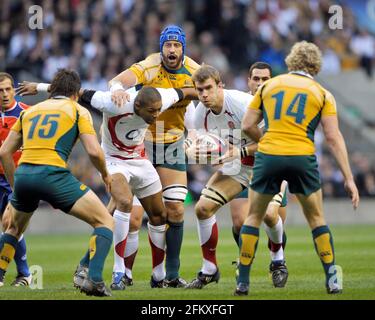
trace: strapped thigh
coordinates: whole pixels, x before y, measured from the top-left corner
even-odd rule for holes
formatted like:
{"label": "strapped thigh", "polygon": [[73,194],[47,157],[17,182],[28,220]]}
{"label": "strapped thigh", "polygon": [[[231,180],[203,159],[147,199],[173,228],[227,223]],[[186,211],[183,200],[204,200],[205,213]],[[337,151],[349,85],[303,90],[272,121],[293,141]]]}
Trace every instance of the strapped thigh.
{"label": "strapped thigh", "polygon": [[164,201],[175,202],[184,202],[186,198],[188,191],[187,187],[185,185],[179,184],[173,184],[168,186],[167,186],[163,189],[163,193],[162,193]]}
{"label": "strapped thigh", "polygon": [[201,197],[203,197],[218,204],[222,206],[224,206],[228,201],[227,197],[223,193],[219,191],[214,189],[215,188],[211,187],[206,186],[202,191],[201,193]]}

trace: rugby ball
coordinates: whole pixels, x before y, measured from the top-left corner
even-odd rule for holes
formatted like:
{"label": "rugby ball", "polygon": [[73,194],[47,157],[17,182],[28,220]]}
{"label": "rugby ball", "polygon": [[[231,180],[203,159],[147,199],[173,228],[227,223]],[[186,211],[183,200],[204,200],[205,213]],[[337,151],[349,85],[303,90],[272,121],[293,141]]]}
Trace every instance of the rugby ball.
{"label": "rugby ball", "polygon": [[196,148],[199,153],[199,154],[204,155],[209,159],[213,159],[222,156],[226,152],[227,148],[227,146],[225,140],[220,137],[219,136],[212,133],[205,133],[198,136],[197,137],[195,142]]}

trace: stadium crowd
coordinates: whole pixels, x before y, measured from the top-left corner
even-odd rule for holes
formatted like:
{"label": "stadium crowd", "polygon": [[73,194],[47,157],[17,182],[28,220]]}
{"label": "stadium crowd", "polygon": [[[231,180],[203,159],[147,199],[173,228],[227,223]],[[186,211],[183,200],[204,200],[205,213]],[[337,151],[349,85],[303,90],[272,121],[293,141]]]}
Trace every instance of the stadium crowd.
{"label": "stadium crowd", "polygon": [[[344,30],[330,30],[328,26],[329,15],[328,8],[336,1],[326,0],[295,1],[287,0],[205,0],[178,1],[162,0],[68,0],[56,1],[2,0],[0,4],[0,70],[10,72],[17,78],[18,73],[25,70],[44,81],[50,81],[57,68],[72,68],[78,70],[83,80],[82,87],[106,90],[108,81],[120,72],[149,54],[158,51],[159,33],[165,24],[176,23],[182,25],[187,36],[187,55],[197,61],[215,66],[222,74],[226,87],[247,90],[247,68],[255,61],[265,61],[271,64],[275,75],[286,71],[284,60],[286,53],[293,43],[302,39],[316,43],[323,52],[323,74],[335,74],[348,69],[363,68],[368,76],[372,78],[375,55],[375,37],[365,30],[360,29],[351,10],[343,5],[345,26]],[[359,153],[353,153],[351,159],[361,196],[375,196],[375,165]],[[341,177],[331,158],[323,154],[320,161],[325,196],[339,197],[345,194],[341,184]],[[99,178],[90,170],[86,159],[79,156],[71,162],[73,173],[93,188],[105,201],[107,196]],[[205,168],[195,167],[189,171],[189,188],[193,197],[198,195],[209,175]],[[27,22],[30,17],[28,10],[34,3],[43,7],[43,30],[30,30]]]}

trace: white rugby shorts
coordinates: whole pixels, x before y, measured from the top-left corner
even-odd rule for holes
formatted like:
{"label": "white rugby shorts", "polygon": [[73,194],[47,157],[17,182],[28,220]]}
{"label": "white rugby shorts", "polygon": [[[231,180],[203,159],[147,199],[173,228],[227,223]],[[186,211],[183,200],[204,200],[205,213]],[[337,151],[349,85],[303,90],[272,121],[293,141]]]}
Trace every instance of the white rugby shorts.
{"label": "white rugby shorts", "polygon": [[239,159],[235,159],[235,160],[230,162],[224,163],[222,167],[217,171],[221,172],[224,175],[230,176],[233,179],[240,183],[247,188],[249,185],[251,180],[252,174],[252,168],[251,166],[243,165]]}
{"label": "white rugby shorts", "polygon": [[134,195],[138,198],[141,199],[159,192],[163,189],[157,172],[150,161],[147,159],[127,160],[123,160],[110,156],[106,156],[106,163],[108,171],[111,175],[119,173],[124,175],[130,186]]}

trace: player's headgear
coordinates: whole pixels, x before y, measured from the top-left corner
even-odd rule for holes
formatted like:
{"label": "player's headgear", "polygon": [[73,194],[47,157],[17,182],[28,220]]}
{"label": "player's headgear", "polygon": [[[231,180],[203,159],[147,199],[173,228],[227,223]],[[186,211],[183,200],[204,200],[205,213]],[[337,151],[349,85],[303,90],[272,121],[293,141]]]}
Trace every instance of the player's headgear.
{"label": "player's headgear", "polygon": [[166,41],[177,41],[181,43],[182,44],[183,54],[184,55],[186,45],[185,34],[182,28],[176,25],[170,25],[166,27],[165,27],[163,31],[161,32],[160,37],[160,52],[162,52],[162,50],[163,46]]}

